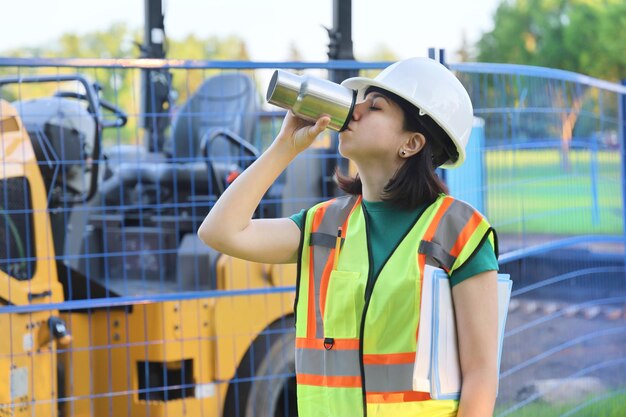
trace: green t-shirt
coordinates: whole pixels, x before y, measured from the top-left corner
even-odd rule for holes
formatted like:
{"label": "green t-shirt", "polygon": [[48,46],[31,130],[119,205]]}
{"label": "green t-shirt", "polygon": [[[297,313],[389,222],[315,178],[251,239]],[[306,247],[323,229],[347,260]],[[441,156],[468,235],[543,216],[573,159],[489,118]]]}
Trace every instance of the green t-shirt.
{"label": "green t-shirt", "polygon": [[[363,200],[368,218],[367,226],[370,239],[372,254],[374,277],[377,277],[380,271],[399,243],[416,221],[418,216],[425,210],[426,205],[420,207],[415,210],[408,210],[400,208],[388,202],[368,202]],[[477,251],[460,270],[453,272],[450,278],[453,286],[474,275],[491,270],[498,270],[498,265],[494,249],[488,239]],[[289,217],[298,225],[301,231],[304,225],[304,217],[305,209]],[[368,283],[368,288],[371,288],[371,283]]]}

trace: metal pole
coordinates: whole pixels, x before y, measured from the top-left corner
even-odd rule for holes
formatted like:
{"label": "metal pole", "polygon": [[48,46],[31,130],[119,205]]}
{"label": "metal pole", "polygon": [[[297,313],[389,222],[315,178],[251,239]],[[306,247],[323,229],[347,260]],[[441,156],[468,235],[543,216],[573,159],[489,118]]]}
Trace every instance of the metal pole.
{"label": "metal pole", "polygon": [[[352,36],[352,15],[351,0],[333,0],[333,28],[328,30],[330,38],[328,56],[330,60],[354,60]],[[342,70],[331,70],[329,76],[331,81],[339,83],[346,79],[357,75],[358,71],[340,69]]]}
{"label": "metal pole", "polygon": [[445,54],[445,49],[440,48],[439,51],[439,62],[443,65],[447,67],[447,64]]}
{"label": "metal pole", "polygon": [[[145,130],[145,143],[149,151],[156,152],[162,150],[164,139],[164,132],[169,124],[169,100],[171,80],[171,74],[164,68],[159,69],[142,69],[142,125]],[[145,11],[144,40],[141,46],[141,58],[163,59],[166,55],[164,45],[165,40],[164,17],[162,9],[162,0],[144,0]]]}
{"label": "metal pole", "polygon": [[[333,29],[328,29],[329,39],[329,46],[328,55],[329,61],[336,60],[354,60],[352,36],[352,15],[351,0],[333,0]],[[337,164],[343,173],[347,173],[349,162],[345,158],[341,158],[338,153],[338,133],[331,133],[331,151],[337,155],[336,164],[330,163],[332,160],[322,159],[325,165],[322,169],[324,173],[325,180],[322,186],[324,197],[338,194],[339,192],[333,181],[334,169]],[[337,69],[329,71],[329,79],[334,82],[339,83],[348,78],[353,77],[358,75],[358,70],[352,69]]]}
{"label": "metal pole", "polygon": [[437,60],[443,65],[447,67],[448,67],[446,59],[446,53],[445,49],[441,48],[437,49],[433,47],[429,47],[428,50],[428,56],[430,59]]}

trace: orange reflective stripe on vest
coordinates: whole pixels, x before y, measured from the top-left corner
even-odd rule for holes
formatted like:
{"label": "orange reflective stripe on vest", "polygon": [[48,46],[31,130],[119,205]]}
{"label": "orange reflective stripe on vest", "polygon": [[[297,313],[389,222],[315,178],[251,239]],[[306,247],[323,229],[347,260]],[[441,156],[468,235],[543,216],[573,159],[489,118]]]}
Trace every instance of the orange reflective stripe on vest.
{"label": "orange reflective stripe on vest", "polygon": [[364,364],[369,365],[392,364],[400,364],[413,363],[416,355],[415,352],[409,352],[407,353],[381,354],[363,354],[363,360]]}
{"label": "orange reflective stripe on vest", "polygon": [[405,392],[384,393],[380,393],[368,392],[366,396],[367,400],[367,403],[371,404],[384,403],[398,403],[402,402],[425,401],[430,399],[430,395],[428,393],[411,391],[403,391]]}
{"label": "orange reflective stripe on vest", "polygon": [[[482,215],[470,206],[449,197],[447,198],[420,244],[419,253],[430,256],[434,261],[433,266],[440,267],[450,274],[462,250],[474,236],[479,226],[488,226]],[[492,229],[484,227],[485,233],[489,233]],[[433,229],[435,233],[430,233]]]}
{"label": "orange reflective stripe on vest", "polygon": [[[308,299],[307,328],[307,337],[312,338],[316,336],[318,327],[321,327],[321,321],[317,320],[318,315],[315,310],[316,304],[316,293],[319,293],[319,289],[314,286],[309,285]],[[311,246],[308,248],[310,261],[309,266],[309,276],[315,276],[315,271],[322,271],[319,267],[315,267],[314,263],[316,259],[323,260],[322,256],[316,256],[314,249],[319,246]],[[322,221],[326,210],[330,204],[334,201],[332,200],[318,208],[313,219],[312,231],[313,230],[317,229]],[[318,280],[314,280],[315,283]]]}
{"label": "orange reflective stripe on vest", "polygon": [[[324,339],[296,338],[295,344],[296,348],[311,349],[320,349],[318,350],[326,349],[324,346]],[[359,349],[359,339],[333,339],[334,344],[333,349],[336,350],[350,350]]]}
{"label": "orange reflective stripe on vest", "polygon": [[[314,277],[313,281],[314,285],[309,287],[307,337],[312,338],[323,338],[323,306],[325,302],[326,287],[334,258],[334,245],[328,247],[325,243],[328,239],[318,238],[310,240],[309,255],[309,274]],[[332,239],[336,238],[338,224],[343,224],[354,206],[361,199],[355,198],[348,199],[334,199],[320,205],[313,218],[311,232],[319,236],[328,236]]]}
{"label": "orange reflective stripe on vest", "polygon": [[320,375],[302,374],[300,373],[296,375],[297,384],[325,387],[346,388],[361,388],[361,376],[334,376]]}
{"label": "orange reflective stripe on vest", "polygon": [[[419,246],[417,258],[419,271],[423,274],[426,265],[427,259],[426,255],[429,251],[424,247],[424,243],[432,241],[438,228],[439,224],[450,206],[454,203],[454,199],[450,197],[445,197],[437,209],[436,213],[423,236],[423,238]],[[423,295],[422,288],[422,282],[420,278],[420,304],[421,302],[421,296]],[[415,333],[415,339],[417,340],[419,332],[419,323]],[[433,252],[430,252],[431,256],[438,260],[437,256],[433,256]]]}

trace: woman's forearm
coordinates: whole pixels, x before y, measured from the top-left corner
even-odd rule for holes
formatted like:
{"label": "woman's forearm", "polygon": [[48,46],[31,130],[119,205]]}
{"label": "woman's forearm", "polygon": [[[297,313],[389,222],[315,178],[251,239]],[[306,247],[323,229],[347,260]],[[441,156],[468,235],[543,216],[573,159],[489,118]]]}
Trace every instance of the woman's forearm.
{"label": "woman's forearm", "polygon": [[482,370],[476,370],[463,375],[463,381],[461,393],[461,397],[457,417],[491,417],[493,413],[496,398],[497,386],[497,380],[496,373],[491,369],[486,369]]}
{"label": "woman's forearm", "polygon": [[452,288],[455,310],[460,361],[462,373],[462,386],[458,417],[490,417],[493,413],[497,388],[498,371],[497,367],[498,347],[498,320],[497,273],[494,269],[483,272],[465,280]]}
{"label": "woman's forearm", "polygon": [[[327,116],[322,116],[313,124],[297,118],[290,111],[284,119],[281,130],[271,146],[226,189],[204,220],[198,231],[198,235],[206,244],[224,252],[242,254],[250,258],[258,259],[259,252],[264,251],[253,248],[262,245],[267,237],[262,235],[273,232],[285,232],[279,227],[257,228],[255,233],[243,233],[251,223],[251,219],[256,208],[264,195],[272,184],[298,154],[310,146],[320,133],[327,127],[331,119]],[[276,249],[285,249],[279,241]],[[261,256],[264,260],[267,256]]]}
{"label": "woman's forearm", "polygon": [[280,146],[271,146],[226,189],[204,220],[198,231],[200,238],[209,245],[214,246],[220,241],[241,231],[248,226],[256,208],[264,195],[272,184],[295,157],[297,153]]}

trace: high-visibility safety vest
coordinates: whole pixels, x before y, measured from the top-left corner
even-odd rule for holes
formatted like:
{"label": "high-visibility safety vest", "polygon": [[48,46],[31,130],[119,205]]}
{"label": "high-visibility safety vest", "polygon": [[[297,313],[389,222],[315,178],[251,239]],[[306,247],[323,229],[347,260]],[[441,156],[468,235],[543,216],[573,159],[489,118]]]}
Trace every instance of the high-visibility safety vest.
{"label": "high-visibility safety vest", "polygon": [[[466,262],[477,250],[485,239],[489,239],[497,252],[496,233],[480,213],[467,204],[442,194],[420,216],[395,249],[375,280],[367,279],[373,273],[366,218],[360,197],[350,196],[337,198],[317,205],[307,211],[301,241],[295,306],[296,320],[296,374],[299,417],[341,417],[345,416],[384,417],[455,416],[459,403],[454,400],[431,400],[428,393],[412,391],[412,378],[416,352],[421,296],[421,277],[426,264],[432,264],[451,272]],[[374,283],[370,291],[365,292],[368,281]]]}

